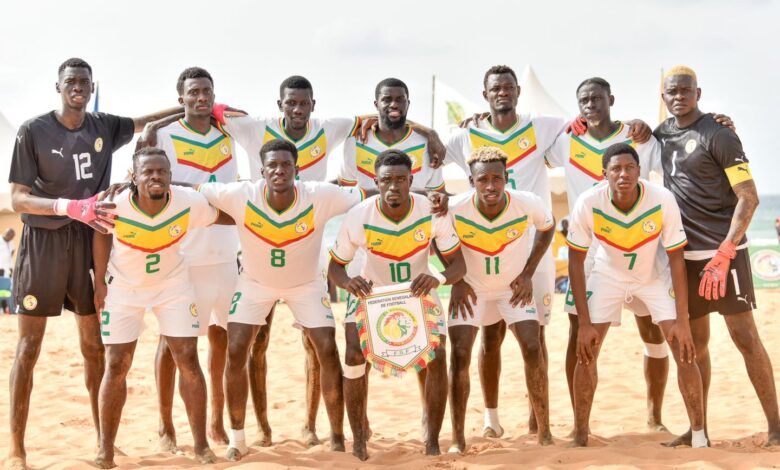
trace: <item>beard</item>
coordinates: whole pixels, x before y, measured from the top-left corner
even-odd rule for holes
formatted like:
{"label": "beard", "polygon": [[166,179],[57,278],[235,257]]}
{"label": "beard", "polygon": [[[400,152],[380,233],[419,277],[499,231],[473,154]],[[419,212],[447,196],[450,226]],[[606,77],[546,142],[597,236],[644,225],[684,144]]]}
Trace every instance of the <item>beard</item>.
{"label": "beard", "polygon": [[149,194],[149,198],[152,200],[161,200],[165,198],[166,194],[164,191],[163,193],[155,194]]}
{"label": "beard", "polygon": [[389,129],[395,130],[403,128],[406,124],[406,115],[396,121],[391,120],[388,116],[384,115],[380,115],[380,119],[383,126]]}

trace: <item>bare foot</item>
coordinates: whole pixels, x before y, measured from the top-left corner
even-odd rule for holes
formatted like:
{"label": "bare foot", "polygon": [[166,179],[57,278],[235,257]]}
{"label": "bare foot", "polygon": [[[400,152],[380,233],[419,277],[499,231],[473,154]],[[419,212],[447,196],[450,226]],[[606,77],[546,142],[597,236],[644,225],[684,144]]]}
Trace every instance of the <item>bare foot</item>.
{"label": "bare foot", "polygon": [[463,454],[466,448],[466,444],[465,435],[461,435],[459,436],[455,436],[451,445],[449,449],[448,448],[448,453],[456,453]]}
{"label": "bare foot", "polygon": [[430,456],[436,456],[441,455],[441,453],[438,441],[434,442],[426,442],[425,447],[425,455]]}
{"label": "bare foot", "polygon": [[207,433],[208,438],[215,444],[224,445],[228,444],[229,440],[226,432],[222,423],[216,423],[212,421],[212,422]]}
{"label": "bare foot", "polygon": [[312,447],[320,444],[321,443],[319,439],[314,430],[310,430],[303,426],[301,433],[303,441],[304,439],[304,444],[308,447]]}
{"label": "bare foot", "polygon": [[780,431],[775,431],[777,432],[772,432],[768,433],[768,438],[767,443],[763,446],[766,447],[771,447],[780,445]]}
{"label": "bare foot", "polygon": [[253,442],[252,446],[261,447],[270,447],[272,444],[271,432],[266,433],[261,430],[260,432],[260,436]]}
{"label": "bare foot", "polygon": [[369,457],[366,446],[366,442],[354,441],[353,446],[352,454],[360,460],[365,462]]}
{"label": "bare foot", "polygon": [[5,469],[14,470],[27,470],[26,461],[25,457],[14,456],[10,457],[5,461],[4,466]]}
{"label": "bare foot", "polygon": [[538,443],[543,446],[553,445],[554,443],[553,438],[549,430],[547,432],[541,433],[538,436]]}
{"label": "bare foot", "polygon": [[498,438],[502,437],[504,433],[504,429],[499,424],[499,429],[497,430],[487,426],[484,427],[483,432],[483,437],[488,438]]}
{"label": "bare foot", "polygon": [[230,461],[236,462],[241,460],[242,459],[244,455],[237,448],[233,447],[229,447],[226,452],[226,459]]}
{"label": "bare foot", "polygon": [[217,459],[216,455],[214,453],[211,449],[207,447],[199,452],[196,451],[195,456],[196,461],[201,464],[212,464],[216,463]]}
{"label": "bare foot", "polygon": [[660,444],[666,447],[676,447],[684,445],[691,446],[692,436],[690,429],[672,441]]}
{"label": "bare foot", "polygon": [[647,426],[649,431],[654,432],[669,432],[668,428],[662,423],[660,422],[654,422],[648,421]]}
{"label": "bare foot", "polygon": [[176,440],[174,435],[165,434],[159,437],[158,445],[158,449],[162,452],[169,452],[173,454],[179,455],[183,455],[184,453],[176,444]]}
{"label": "bare foot", "polygon": [[345,447],[345,439],[343,434],[339,434],[331,433],[331,441],[330,448],[331,446],[331,451],[336,452],[345,452],[346,448]]}
{"label": "bare foot", "polygon": [[108,469],[113,468],[117,466],[114,462],[113,455],[109,455],[108,453],[100,450],[94,460],[95,465],[99,468],[104,469]]}
{"label": "bare foot", "polygon": [[563,445],[565,446],[563,447],[572,448],[587,447],[587,440],[584,444],[579,442],[575,439],[575,440],[569,442]]}

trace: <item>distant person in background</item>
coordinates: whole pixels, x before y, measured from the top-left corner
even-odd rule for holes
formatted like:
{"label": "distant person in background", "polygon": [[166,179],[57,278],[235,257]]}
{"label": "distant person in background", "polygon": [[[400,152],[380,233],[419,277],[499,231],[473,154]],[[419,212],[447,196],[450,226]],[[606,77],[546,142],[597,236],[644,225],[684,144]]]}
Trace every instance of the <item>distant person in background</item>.
{"label": "distant person in background", "polygon": [[778,239],[778,243],[780,243],[780,217],[777,217],[775,223],[775,228],[777,233]]}
{"label": "distant person in background", "polygon": [[0,242],[0,269],[4,270],[4,275],[10,278],[12,275],[13,261],[13,257],[15,250],[14,245],[12,240],[15,236],[15,232],[12,228],[8,228],[3,234],[2,238],[2,242]]}

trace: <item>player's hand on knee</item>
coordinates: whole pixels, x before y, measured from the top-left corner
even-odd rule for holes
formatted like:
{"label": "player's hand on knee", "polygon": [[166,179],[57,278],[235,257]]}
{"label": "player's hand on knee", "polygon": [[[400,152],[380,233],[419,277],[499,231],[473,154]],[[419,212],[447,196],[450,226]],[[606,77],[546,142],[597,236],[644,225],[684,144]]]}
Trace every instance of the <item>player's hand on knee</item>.
{"label": "player's hand on knee", "polygon": [[722,126],[730,128],[732,131],[736,132],[736,128],[734,123],[730,117],[726,115],[717,113],[711,113],[715,121]]}
{"label": "player's hand on knee", "polygon": [[641,120],[630,120],[625,122],[629,127],[628,137],[637,143],[644,143],[648,141],[652,135],[652,130],[647,123]]}
{"label": "player's hand on knee", "polygon": [[680,358],[684,363],[692,363],[696,358],[695,347],[690,329],[689,322],[686,320],[677,319],[673,324],[666,339],[668,344],[672,345],[675,340],[678,342]]}
{"label": "player's hand on knee", "polygon": [[514,279],[510,284],[513,294],[510,299],[510,303],[513,307],[529,305],[533,300],[533,285],[531,276],[522,273]]}
{"label": "player's hand on knee", "polygon": [[419,297],[427,294],[433,289],[437,288],[440,284],[438,280],[432,276],[428,274],[420,274],[413,280],[411,284],[410,289],[412,293],[415,297]]}
{"label": "player's hand on knee", "polygon": [[594,358],[594,347],[598,345],[600,340],[597,330],[593,327],[592,323],[587,325],[579,325],[577,340],[577,354],[578,362],[582,364],[589,364]]}
{"label": "player's hand on knee", "polygon": [[426,194],[428,199],[432,205],[431,210],[431,214],[435,216],[442,217],[446,215],[448,211],[448,202],[449,196],[445,193],[434,191],[430,191]]}
{"label": "player's hand on knee", "polygon": [[474,318],[474,314],[472,305],[476,305],[477,299],[476,294],[471,285],[462,280],[453,285],[452,288],[449,306],[449,312],[450,318],[455,319],[460,314],[463,319],[467,320],[469,317]]}
{"label": "player's hand on knee", "polygon": [[348,291],[351,294],[356,297],[363,298],[370,294],[372,289],[372,282],[365,279],[361,276],[357,276],[352,278],[345,284],[344,289]]}

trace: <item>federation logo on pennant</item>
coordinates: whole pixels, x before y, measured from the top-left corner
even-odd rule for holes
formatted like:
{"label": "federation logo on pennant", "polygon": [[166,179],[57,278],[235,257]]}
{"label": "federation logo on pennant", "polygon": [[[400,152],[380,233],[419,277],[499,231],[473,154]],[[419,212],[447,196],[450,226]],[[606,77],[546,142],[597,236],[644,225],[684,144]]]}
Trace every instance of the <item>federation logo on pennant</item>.
{"label": "federation logo on pennant", "polygon": [[23,298],[23,302],[22,303],[25,309],[29,311],[34,310],[37,306],[37,299],[34,295],[28,294]]}
{"label": "federation logo on pennant", "polygon": [[169,229],[169,234],[171,238],[175,238],[181,234],[182,230],[181,226],[177,224],[173,224]]}
{"label": "federation logo on pennant", "polygon": [[399,347],[406,345],[413,340],[417,332],[418,324],[416,319],[413,314],[406,310],[401,308],[394,308],[382,313],[379,317],[376,324],[377,333],[381,340],[390,346]]}
{"label": "federation logo on pennant", "polygon": [[686,153],[690,154],[695,150],[697,146],[697,142],[693,139],[691,139],[687,141],[685,145],[685,149]]}
{"label": "federation logo on pennant", "polygon": [[100,137],[99,137],[95,140],[94,147],[95,151],[100,153],[103,148],[103,139]]}
{"label": "federation logo on pennant", "polygon": [[425,232],[421,229],[417,229],[413,234],[414,240],[420,243],[424,242],[426,240],[426,236]]}
{"label": "federation logo on pennant", "polygon": [[647,220],[642,224],[642,228],[644,232],[649,233],[653,233],[656,229],[657,227],[655,223],[651,220]]}

